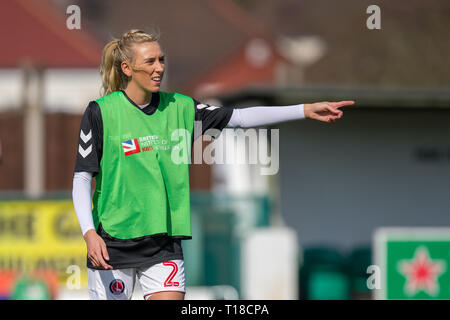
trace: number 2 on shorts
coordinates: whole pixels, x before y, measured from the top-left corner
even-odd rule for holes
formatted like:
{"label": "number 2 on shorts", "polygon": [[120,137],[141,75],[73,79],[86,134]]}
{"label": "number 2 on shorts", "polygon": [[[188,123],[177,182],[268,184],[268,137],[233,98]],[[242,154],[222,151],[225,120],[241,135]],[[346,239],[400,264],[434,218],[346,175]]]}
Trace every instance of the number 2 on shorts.
{"label": "number 2 on shorts", "polygon": [[179,282],[172,282],[173,278],[174,278],[178,271],[178,267],[176,263],[172,261],[167,261],[162,263],[165,266],[170,266],[174,269],[172,271],[164,283],[164,287],[173,287],[171,286],[177,287],[179,286]]}

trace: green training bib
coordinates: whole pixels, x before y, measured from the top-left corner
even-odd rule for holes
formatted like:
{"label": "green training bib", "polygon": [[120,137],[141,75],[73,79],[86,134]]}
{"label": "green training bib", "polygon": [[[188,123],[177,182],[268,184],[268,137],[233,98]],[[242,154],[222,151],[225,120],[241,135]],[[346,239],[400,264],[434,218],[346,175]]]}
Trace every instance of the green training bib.
{"label": "green training bib", "polygon": [[157,110],[153,114],[148,115],[131,103],[122,91],[116,91],[97,100],[101,113],[103,125],[103,152],[99,172],[96,178],[96,187],[93,199],[93,215],[95,228],[101,223],[104,230],[113,237],[120,239],[130,239],[159,234],[167,234],[168,236],[191,237],[190,214],[189,161],[180,161],[180,159],[190,159],[191,147],[195,115],[194,103],[192,98],[176,93],[159,92],[160,99]]}

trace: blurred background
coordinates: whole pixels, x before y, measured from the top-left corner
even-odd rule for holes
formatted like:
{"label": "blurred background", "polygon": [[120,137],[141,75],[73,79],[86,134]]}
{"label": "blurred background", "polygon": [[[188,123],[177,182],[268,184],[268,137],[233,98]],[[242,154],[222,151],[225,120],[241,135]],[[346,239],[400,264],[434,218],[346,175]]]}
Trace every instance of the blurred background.
{"label": "blurred background", "polygon": [[[86,249],[70,198],[81,117],[89,102],[100,97],[101,82],[98,72],[103,45],[134,27],[159,32],[167,60],[163,91],[177,91],[207,103],[236,108],[346,100],[354,100],[357,106],[344,108],[344,117],[332,125],[306,120],[292,121],[265,127],[279,130],[279,171],[274,175],[260,175],[261,164],[191,164],[190,175],[193,240],[184,241],[187,299],[444,299],[450,298],[450,222],[448,204],[450,189],[450,3],[445,0],[424,1],[306,0],[128,0],[9,0],[0,2],[0,34],[3,43],[0,58],[0,298],[4,299],[87,299]],[[225,154],[258,152],[246,144],[242,150],[225,150]],[[366,10],[373,4],[379,7],[378,17]],[[367,27],[377,17],[380,30]],[[213,143],[226,147],[227,142],[222,136]],[[133,298],[143,299],[138,284]],[[246,135],[226,128],[242,140]]]}

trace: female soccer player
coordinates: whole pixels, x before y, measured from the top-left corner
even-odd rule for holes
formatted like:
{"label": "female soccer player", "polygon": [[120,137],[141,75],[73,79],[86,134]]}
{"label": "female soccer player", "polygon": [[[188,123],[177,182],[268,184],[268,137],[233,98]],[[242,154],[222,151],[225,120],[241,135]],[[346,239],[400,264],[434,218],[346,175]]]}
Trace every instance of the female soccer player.
{"label": "female soccer player", "polygon": [[[82,118],[73,184],[73,203],[87,247],[88,286],[90,299],[131,299],[136,277],[142,286],[145,299],[184,299],[185,281],[181,240],[191,238],[190,220],[188,164],[178,164],[171,160],[173,132],[178,129],[183,129],[195,138],[211,128],[221,130],[226,127],[250,127],[297,119],[308,118],[331,123],[343,116],[339,107],[353,104],[353,101],[325,102],[278,107],[255,107],[243,109],[233,109],[206,105],[182,94],[162,92],[160,88],[165,68],[164,55],[156,37],[139,30],[131,30],[123,35],[120,40],[111,41],[104,48],[100,70],[105,95],[100,99],[90,102]],[[92,177],[96,177],[96,185],[91,208],[91,187]],[[202,132],[195,134],[194,121],[202,121]]]}

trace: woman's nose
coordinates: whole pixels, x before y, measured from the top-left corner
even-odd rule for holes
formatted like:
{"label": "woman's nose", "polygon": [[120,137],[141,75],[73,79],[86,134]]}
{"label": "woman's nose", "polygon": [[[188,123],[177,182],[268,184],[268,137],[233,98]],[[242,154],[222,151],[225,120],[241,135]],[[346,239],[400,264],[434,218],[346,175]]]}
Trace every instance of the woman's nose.
{"label": "woman's nose", "polygon": [[159,72],[163,72],[164,70],[164,64],[158,61],[155,66],[155,71]]}

